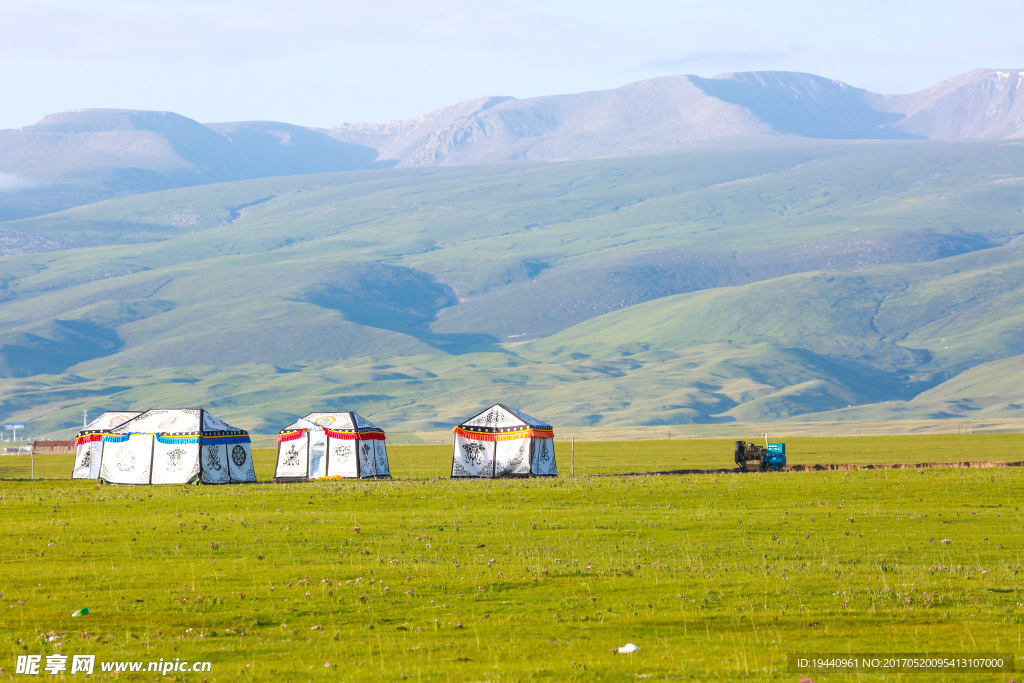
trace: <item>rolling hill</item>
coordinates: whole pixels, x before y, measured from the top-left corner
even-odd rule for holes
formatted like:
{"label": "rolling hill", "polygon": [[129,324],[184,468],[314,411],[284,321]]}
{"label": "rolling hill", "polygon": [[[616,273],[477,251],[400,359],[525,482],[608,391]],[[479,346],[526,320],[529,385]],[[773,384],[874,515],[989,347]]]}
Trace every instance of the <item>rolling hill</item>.
{"label": "rolling hill", "polygon": [[723,149],[540,164],[381,169],[255,179],[153,192],[4,223],[4,227],[50,246],[46,250],[0,257],[0,411],[41,431],[71,428],[85,409],[201,404],[254,431],[275,431],[286,418],[315,409],[355,409],[394,430],[446,427],[488,401],[509,401],[561,425],[627,425],[878,416],[1015,415],[1024,397],[1011,379],[1023,350],[1020,262],[1024,245],[1023,162],[1016,140],[951,143],[889,140]]}
{"label": "rolling hill", "polygon": [[380,166],[372,149],[340,142],[323,133],[308,128],[280,123],[263,122],[205,125],[174,113],[124,110],[76,110],[48,116],[37,124],[16,130],[0,131],[0,170],[10,179],[30,179],[1,193],[0,221],[40,214],[113,197],[172,188],[232,180],[293,174],[374,168]]}

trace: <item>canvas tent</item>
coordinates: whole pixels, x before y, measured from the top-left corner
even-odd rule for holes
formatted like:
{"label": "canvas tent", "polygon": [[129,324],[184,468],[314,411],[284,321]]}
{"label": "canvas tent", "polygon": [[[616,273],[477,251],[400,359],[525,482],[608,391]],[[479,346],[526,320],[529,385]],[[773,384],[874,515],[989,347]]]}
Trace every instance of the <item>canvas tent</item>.
{"label": "canvas tent", "polygon": [[189,483],[222,484],[256,481],[248,432],[222,422],[203,409],[147,410],[103,434],[99,478],[107,483],[124,484],[172,484]]}
{"label": "canvas tent", "polygon": [[390,473],[384,431],[353,412],[316,412],[299,419],[280,432],[278,437],[279,449],[275,478],[276,482],[303,481],[323,477],[368,478],[390,477]]}
{"label": "canvas tent", "polygon": [[92,421],[79,432],[74,442],[76,458],[72,475],[72,479],[95,479],[99,477],[100,461],[100,454],[102,447],[102,437],[112,429],[139,415],[137,411],[107,411]]}
{"label": "canvas tent", "polygon": [[554,436],[551,426],[503,404],[495,404],[454,428],[454,451],[451,477],[475,477],[492,478],[514,476],[557,476],[554,448]]}

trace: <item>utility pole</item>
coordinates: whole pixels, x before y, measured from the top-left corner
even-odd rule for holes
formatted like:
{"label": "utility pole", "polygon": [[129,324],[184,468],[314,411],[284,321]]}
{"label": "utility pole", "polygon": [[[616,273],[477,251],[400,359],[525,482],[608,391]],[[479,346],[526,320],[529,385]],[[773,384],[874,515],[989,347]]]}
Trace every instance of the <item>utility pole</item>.
{"label": "utility pole", "polygon": [[87,425],[87,410],[83,409],[82,414],[83,412],[83,429],[85,429]]}
{"label": "utility pole", "polygon": [[574,467],[574,434],[571,438],[571,476],[573,477],[575,476]]}

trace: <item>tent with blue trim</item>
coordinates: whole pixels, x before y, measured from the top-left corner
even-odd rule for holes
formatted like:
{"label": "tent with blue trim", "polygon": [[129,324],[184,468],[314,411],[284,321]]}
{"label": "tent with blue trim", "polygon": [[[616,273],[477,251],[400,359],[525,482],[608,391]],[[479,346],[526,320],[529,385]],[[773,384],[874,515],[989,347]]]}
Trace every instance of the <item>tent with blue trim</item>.
{"label": "tent with blue trim", "polygon": [[203,409],[148,410],[103,434],[100,454],[99,479],[107,483],[140,485],[197,483],[224,484],[256,481],[251,452],[250,438],[246,431],[224,423]]}
{"label": "tent with blue trim", "polygon": [[107,411],[84,427],[78,434],[74,442],[76,453],[75,463],[72,474],[72,479],[97,479],[99,474],[100,455],[103,435],[110,433],[110,430],[139,415],[138,411]]}

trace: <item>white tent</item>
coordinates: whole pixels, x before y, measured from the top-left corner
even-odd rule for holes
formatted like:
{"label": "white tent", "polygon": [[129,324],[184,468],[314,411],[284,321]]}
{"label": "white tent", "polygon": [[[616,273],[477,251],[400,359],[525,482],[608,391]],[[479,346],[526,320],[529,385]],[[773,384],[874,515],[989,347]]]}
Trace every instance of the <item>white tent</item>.
{"label": "white tent", "polygon": [[353,412],[316,412],[301,418],[280,432],[278,436],[279,450],[275,478],[276,482],[303,481],[323,477],[364,478],[390,477],[390,473],[384,431]]}
{"label": "white tent", "polygon": [[71,479],[94,479],[99,476],[99,453],[102,449],[103,434],[109,434],[111,430],[140,414],[136,412],[126,411],[119,413],[109,411],[104,413],[84,427],[75,438],[75,468],[71,473]]}
{"label": "white tent", "polygon": [[100,455],[102,447],[102,437],[112,429],[141,414],[131,411],[113,412],[109,411],[104,413],[90,423],[79,432],[74,442],[76,453],[74,468],[72,474],[72,479],[95,479],[99,477],[100,461]]}
{"label": "white tent", "polygon": [[248,432],[222,422],[202,409],[146,411],[103,434],[99,477],[103,482],[119,484],[167,484],[190,483],[223,484],[256,481]]}
{"label": "white tent", "polygon": [[551,426],[503,404],[495,404],[454,428],[454,451],[451,477],[475,477],[492,478],[514,476],[558,476],[554,450],[554,436]]}

